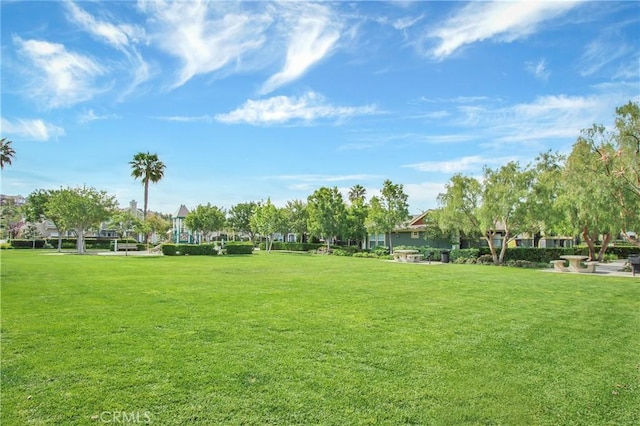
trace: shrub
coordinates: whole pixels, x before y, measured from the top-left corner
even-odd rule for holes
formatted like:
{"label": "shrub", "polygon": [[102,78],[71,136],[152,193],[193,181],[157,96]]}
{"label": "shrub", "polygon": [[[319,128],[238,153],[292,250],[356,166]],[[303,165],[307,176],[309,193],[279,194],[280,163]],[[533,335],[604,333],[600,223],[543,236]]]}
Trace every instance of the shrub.
{"label": "shrub", "polygon": [[[14,248],[19,249],[29,249],[34,248],[34,240],[26,239],[12,239],[9,244]],[[39,249],[44,247],[45,241],[38,238],[35,242],[35,248]]]}
{"label": "shrub", "polygon": [[376,246],[376,247],[372,249],[372,252],[379,257],[382,256],[386,256],[390,254],[390,250],[389,247],[383,246]]}
{"label": "shrub", "polygon": [[226,252],[226,254],[252,254],[254,247],[253,243],[235,242],[229,242],[224,245],[224,249]]}
{"label": "shrub", "polygon": [[10,243],[1,243],[0,246],[0,250],[13,249],[13,248]]}
{"label": "shrub", "polygon": [[332,252],[333,255],[338,256],[352,256],[354,253],[352,251],[341,249],[334,249]]}
{"label": "shrub", "polygon": [[481,264],[492,264],[494,263],[493,258],[494,257],[490,254],[480,255],[476,260],[476,263]]}
{"label": "shrub", "polygon": [[[471,248],[469,249],[457,249],[451,250],[450,257],[453,262],[458,263],[466,263],[466,259],[474,259],[478,258],[481,254],[480,249],[476,248]],[[465,260],[461,262],[456,261],[459,259]]]}
{"label": "shrub", "polygon": [[174,256],[178,254],[178,252],[177,254],[178,249],[176,244],[162,244],[161,249],[163,254],[169,256]]}

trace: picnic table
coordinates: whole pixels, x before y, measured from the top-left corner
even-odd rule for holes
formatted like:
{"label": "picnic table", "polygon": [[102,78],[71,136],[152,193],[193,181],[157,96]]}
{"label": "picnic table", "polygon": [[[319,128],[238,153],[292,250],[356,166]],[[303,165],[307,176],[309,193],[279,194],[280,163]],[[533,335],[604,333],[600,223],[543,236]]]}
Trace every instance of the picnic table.
{"label": "picnic table", "polygon": [[400,250],[394,250],[393,254],[394,258],[394,261],[408,263],[418,262],[422,259],[422,255],[420,254],[418,250],[410,249],[404,249]]}
{"label": "picnic table", "polygon": [[590,273],[595,273],[595,267],[598,262],[585,262],[586,266],[582,267],[582,262],[588,259],[588,256],[580,255],[564,255],[559,257],[562,259],[568,261],[569,265],[568,267],[563,266],[564,261],[554,261],[554,268],[561,271],[565,272],[569,271],[571,272]]}

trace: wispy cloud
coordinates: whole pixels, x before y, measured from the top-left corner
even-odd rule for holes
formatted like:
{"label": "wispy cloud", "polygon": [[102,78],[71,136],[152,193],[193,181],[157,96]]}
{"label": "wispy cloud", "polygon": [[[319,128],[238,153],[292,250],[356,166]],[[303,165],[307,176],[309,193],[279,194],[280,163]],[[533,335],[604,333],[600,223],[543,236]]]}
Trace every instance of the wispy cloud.
{"label": "wispy cloud", "polygon": [[637,46],[633,47],[627,44],[609,40],[599,39],[588,44],[585,49],[580,61],[580,74],[583,76],[591,76],[607,66],[613,64],[617,63],[620,59],[624,59],[634,55],[636,52],[636,60],[634,65],[636,68],[635,78],[638,76],[637,69]]}
{"label": "wispy cloud", "polygon": [[228,113],[215,115],[215,119],[221,122],[231,124],[243,123],[257,125],[280,124],[295,121],[311,122],[321,119],[331,119],[342,120],[346,118],[361,115],[369,115],[378,113],[377,108],[373,105],[359,106],[361,107],[336,106],[329,104],[323,96],[315,92],[308,92],[299,97],[278,96],[260,100],[248,100],[239,108]]}
{"label": "wispy cloud", "polygon": [[14,135],[23,139],[41,141],[45,141],[65,135],[64,129],[49,123],[47,123],[40,119],[17,119],[13,121],[10,121],[4,118],[0,118],[3,135]]}
{"label": "wispy cloud", "polygon": [[357,174],[341,175],[305,174],[299,174],[295,175],[282,175],[272,176],[271,178],[282,180],[294,180],[302,182],[321,183],[331,183],[349,181],[361,181],[380,178],[380,175]]}
{"label": "wispy cloud", "polygon": [[471,171],[475,171],[485,165],[500,164],[505,162],[505,158],[485,157],[475,155],[477,156],[468,156],[446,161],[427,161],[411,164],[401,166],[423,172],[429,172],[451,174]]}
{"label": "wispy cloud", "polygon": [[196,122],[202,122],[209,123],[214,121],[214,117],[205,115],[201,116],[167,116],[151,117],[158,120],[178,122],[183,122],[187,123]]}
{"label": "wispy cloud", "polygon": [[136,25],[124,24],[116,24],[97,19],[86,11],[77,6],[74,2],[68,1],[65,4],[69,13],[69,19],[78,25],[85,31],[91,34],[98,39],[106,42],[115,48],[125,51],[131,45],[145,40],[146,37],[144,28]]}
{"label": "wispy cloud", "polygon": [[25,40],[15,35],[13,41],[17,48],[19,54],[32,66],[28,76],[29,80],[26,90],[29,96],[51,108],[65,107],[85,101],[102,91],[96,84],[96,78],[106,73],[106,69],[90,57],[77,53],[69,51],[61,44],[38,40]]}
{"label": "wispy cloud", "polygon": [[334,15],[329,7],[320,4],[306,3],[300,5],[292,3],[283,15],[283,20],[288,29],[289,38],[287,42],[286,57],[282,70],[270,77],[261,88],[260,94],[269,93],[283,85],[302,76],[314,65],[330,54],[340,37],[341,24],[338,16]]}
{"label": "wispy cloud", "polygon": [[536,78],[540,80],[547,81],[551,73],[550,72],[547,67],[546,59],[541,59],[536,62],[525,62],[525,69],[530,73]]}
{"label": "wispy cloud", "polygon": [[274,20],[267,13],[253,13],[233,9],[238,5],[225,2],[207,2],[199,0],[189,2],[143,1],[139,3],[140,9],[150,15],[152,26],[149,36],[151,40],[167,53],[177,58],[182,64],[170,88],[178,88],[195,76],[221,70],[229,66],[237,65],[242,62],[244,56],[262,47],[266,39],[264,32]]}
{"label": "wispy cloud", "polygon": [[420,16],[416,17],[410,16],[412,17],[407,17],[396,19],[392,24],[393,27],[398,30],[404,30],[414,26],[418,22],[423,19],[424,15],[421,14]]}
{"label": "wispy cloud", "polygon": [[436,46],[429,50],[429,55],[440,60],[450,56],[459,49],[467,45],[489,39],[508,43],[525,37],[537,31],[539,26],[544,22],[560,16],[576,6],[578,2],[570,1],[545,1],[535,2],[529,1],[511,2],[493,1],[491,2],[472,2],[463,7],[452,17],[433,29],[427,35],[427,39],[437,39]]}
{"label": "wispy cloud", "polygon": [[96,114],[91,108],[82,113],[79,117],[79,122],[84,123],[101,120],[120,119],[118,118],[122,118],[116,114]]}
{"label": "wispy cloud", "polygon": [[136,45],[147,42],[145,29],[137,25],[114,23],[98,19],[81,8],[74,3],[70,1],[65,3],[68,11],[68,18],[82,29],[97,39],[104,42],[123,53],[126,56],[128,65],[126,68],[133,76],[128,87],[125,91],[124,95],[131,93],[139,85],[147,80],[150,75],[149,66],[144,60]]}

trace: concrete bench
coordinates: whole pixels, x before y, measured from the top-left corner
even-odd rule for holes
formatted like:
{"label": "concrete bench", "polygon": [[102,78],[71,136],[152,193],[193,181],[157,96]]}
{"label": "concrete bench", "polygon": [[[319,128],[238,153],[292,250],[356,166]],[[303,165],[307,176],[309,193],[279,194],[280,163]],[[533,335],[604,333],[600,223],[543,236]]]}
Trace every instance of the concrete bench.
{"label": "concrete bench", "polygon": [[596,271],[596,265],[599,263],[596,261],[587,261],[589,262],[584,262],[586,266],[585,268],[577,270],[579,271],[577,272],[586,273],[595,273]]}
{"label": "concrete bench", "polygon": [[139,250],[137,244],[133,243],[118,243],[117,245],[117,249],[118,251],[122,250],[135,251]]}
{"label": "concrete bench", "polygon": [[407,255],[407,262],[409,262],[416,263],[421,261],[423,256],[420,254],[411,254]]}
{"label": "concrete bench", "polygon": [[566,272],[569,270],[567,269],[569,268],[565,267],[565,260],[553,260],[551,262],[555,271]]}

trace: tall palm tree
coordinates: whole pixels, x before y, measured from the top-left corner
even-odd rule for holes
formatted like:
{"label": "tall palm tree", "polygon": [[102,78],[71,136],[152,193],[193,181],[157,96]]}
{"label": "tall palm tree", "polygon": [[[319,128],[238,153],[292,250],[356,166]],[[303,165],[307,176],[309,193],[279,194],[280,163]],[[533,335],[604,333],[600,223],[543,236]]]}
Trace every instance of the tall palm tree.
{"label": "tall palm tree", "polygon": [[353,186],[350,190],[348,194],[349,201],[353,203],[357,200],[359,200],[364,201],[366,190],[362,185],[357,184]]}
{"label": "tall palm tree", "polygon": [[12,141],[7,141],[5,137],[0,140],[0,169],[4,168],[5,164],[11,165],[12,161],[15,157],[15,150],[11,147]]}
{"label": "tall palm tree", "polygon": [[159,181],[164,177],[165,164],[159,160],[157,154],[155,154],[140,152],[134,155],[133,160],[129,163],[132,167],[132,176],[137,179],[142,177],[142,183],[144,186],[144,203],[143,218],[146,219],[148,207],[148,196],[149,182],[157,183]]}

